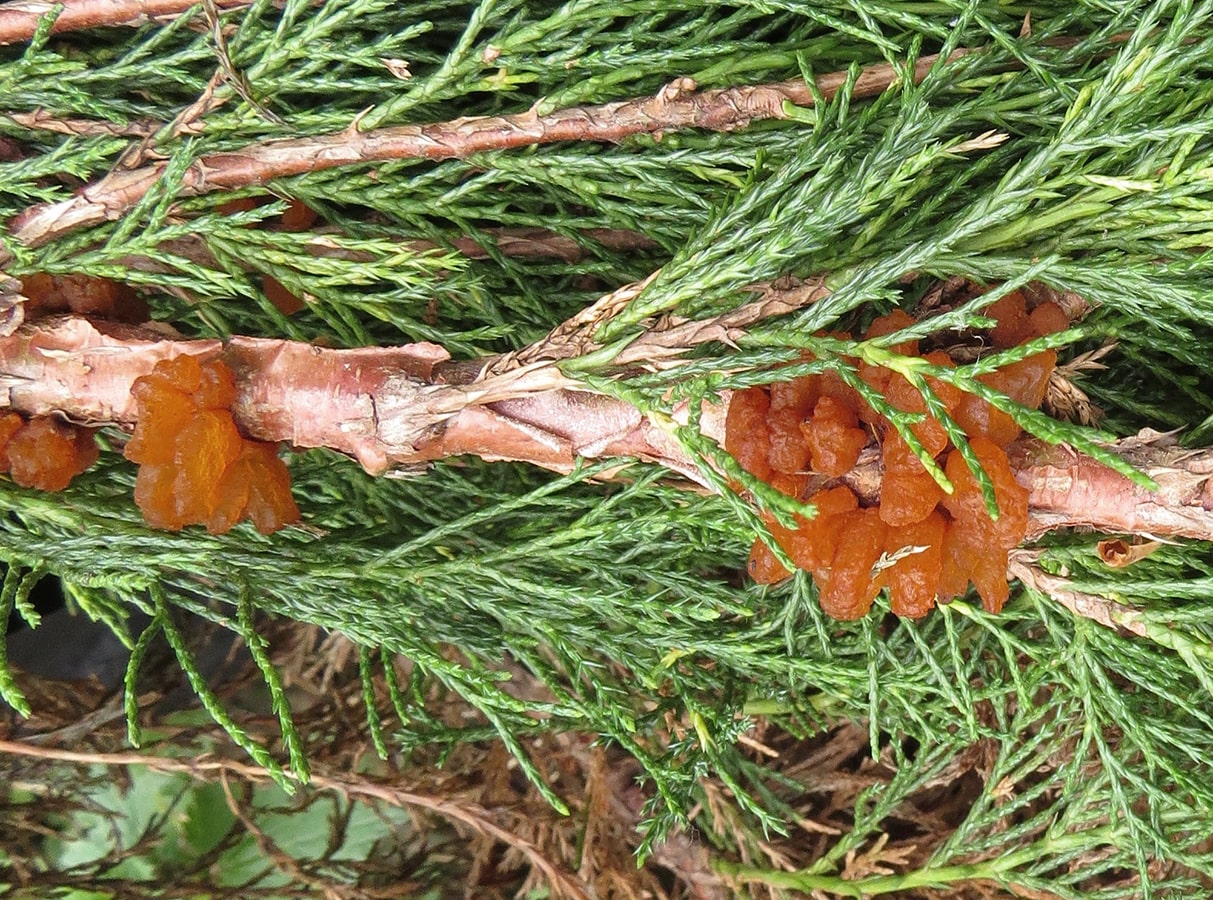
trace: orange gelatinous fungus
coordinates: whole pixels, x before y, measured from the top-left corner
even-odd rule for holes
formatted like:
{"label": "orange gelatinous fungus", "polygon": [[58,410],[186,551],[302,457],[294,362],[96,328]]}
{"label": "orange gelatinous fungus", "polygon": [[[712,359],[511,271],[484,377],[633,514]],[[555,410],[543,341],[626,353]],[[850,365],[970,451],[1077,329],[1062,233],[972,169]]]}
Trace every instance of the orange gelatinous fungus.
{"label": "orange gelatinous fungus", "polygon": [[189,524],[179,512],[172,493],[177,470],[170,464],[140,464],[137,474],[134,494],[134,498],[147,523],[156,528],[172,531],[177,531]]}
{"label": "orange gelatinous fungus", "polygon": [[170,388],[162,388],[154,392],[145,392],[139,399],[140,415],[133,434],[123,450],[127,459],[140,464],[173,465],[176,454],[176,437],[188,424],[197,411],[192,396]]}
{"label": "orange gelatinous fungus", "polygon": [[788,474],[777,472],[770,477],[770,485],[785,495],[798,500],[802,500],[810,482],[810,476],[802,473]]}
{"label": "orange gelatinous fungus", "polygon": [[[949,533],[949,550],[952,565],[974,583],[987,611],[999,612],[1009,595],[1006,579],[1007,552],[1022,541],[1026,532],[1028,516],[1028,493],[1015,479],[1004,450],[991,442],[977,437],[970,444],[983,469],[992,481],[999,510],[997,522],[989,516],[977,481],[957,451],[951,451],[945,470],[956,490],[942,501],[954,520]],[[946,587],[948,591],[954,590],[959,576],[955,574]],[[945,585],[941,585],[941,596],[945,595]]]}
{"label": "orange gelatinous fungus", "polygon": [[941,550],[941,568],[937,595],[938,603],[945,603],[963,595],[968,588],[971,572],[975,564],[976,551],[971,545],[965,542],[963,527],[951,520],[947,525],[943,538]]}
{"label": "orange gelatinous fungus", "polygon": [[1029,322],[1035,336],[1042,336],[1059,332],[1064,330],[1070,326],[1070,320],[1066,313],[1055,303],[1051,301],[1045,301],[1032,310],[1029,316]]}
{"label": "orange gelatinous fungus", "polygon": [[[928,407],[927,398],[903,375],[878,366],[858,364],[859,378],[882,394],[894,409],[921,417],[908,426],[928,456],[941,460],[955,492],[946,496],[901,435],[838,374],[831,372],[735,393],[726,418],[725,445],[743,467],[787,495],[801,499],[819,477],[840,478],[853,470],[872,430],[880,437],[883,471],[878,505],[862,508],[850,487],[838,485],[808,498],[819,509],[814,519],[797,518],[797,528],[786,528],[767,517],[773,539],[797,567],[814,574],[824,612],[840,620],[863,617],[879,589],[887,586],[894,613],[915,618],[964,593],[972,582],[987,610],[1000,611],[1009,594],[1006,572],[1008,554],[1026,535],[1028,493],[1016,481],[1004,449],[1022,433],[1013,418],[984,400],[933,374],[925,382],[940,405]],[[1068,327],[1069,319],[1053,302],[1040,303],[1029,313],[1024,294],[1014,291],[987,308],[997,323],[989,340],[1001,349]],[[977,379],[1024,408],[1037,408],[1042,403],[1057,357],[1047,349]],[[946,413],[967,435],[974,455],[993,483],[999,517],[990,517],[980,487],[940,420]],[[791,575],[765,543],[754,542],[747,569],[758,583],[775,583]],[[891,335],[915,322],[901,309],[873,321],[866,336]],[[946,351],[935,350],[922,357],[939,370],[956,366]],[[890,349],[906,357],[919,354],[918,341],[905,341]],[[873,574],[882,553],[890,557],[879,574]]]}
{"label": "orange gelatinous fungus", "polygon": [[202,366],[194,399],[199,409],[230,409],[236,399],[237,393],[234,374],[227,365],[211,363]]}
{"label": "orange gelatinous fungus", "polygon": [[0,471],[8,472],[7,457],[5,451],[9,441],[25,426],[25,420],[17,413],[9,412],[0,416]]}
{"label": "orange gelatinous fungus", "polygon": [[884,550],[887,526],[880,519],[875,509],[857,509],[843,515],[835,527],[841,533],[836,553],[823,584],[819,585],[819,601],[823,610],[832,617],[841,620],[856,620],[866,615],[879,589],[871,572]]}
{"label": "orange gelatinous fungus", "polygon": [[944,493],[931,475],[921,468],[918,472],[899,470],[886,470],[881,483],[879,513],[882,520],[892,526],[906,526],[923,521],[935,510]]}
{"label": "orange gelatinous fungus", "polygon": [[884,574],[884,579],[889,591],[891,609],[896,615],[917,618],[923,616],[934,607],[941,577],[944,535],[947,524],[941,512],[935,510],[921,521],[908,526],[891,528],[886,539],[886,545],[891,556],[898,557]]}
{"label": "orange gelatinous fungus", "polygon": [[218,360],[200,362],[197,358],[183,355],[158,363],[152,373],[137,380],[132,389],[140,413],[136,429],[124,452],[128,459],[141,463],[134,496],[149,525],[174,531],[191,524],[203,524],[213,533],[225,532],[242,518],[250,518],[256,528],[266,534],[299,519],[299,511],[291,496],[289,471],[277,456],[274,445],[247,439],[239,433],[229,408],[237,396],[234,374]]}
{"label": "orange gelatinous fungus", "polygon": [[809,463],[810,453],[801,430],[801,425],[811,414],[819,393],[817,379],[811,375],[784,382],[773,383],[769,388],[770,403],[767,419],[770,437],[769,462],[771,469],[779,473],[792,474],[804,471]]}
{"label": "orange gelatinous fungus", "polygon": [[840,477],[852,469],[855,465],[863,448],[868,442],[868,433],[858,426],[858,420],[855,408],[832,396],[823,396],[816,402],[811,419],[802,425],[802,440],[806,441],[811,454],[813,471],[832,477]]}
{"label": "orange gelatinous fungus", "polygon": [[305,230],[313,225],[319,217],[317,213],[300,200],[296,199],[291,199],[287,208],[281,215],[280,220],[283,230],[295,232]]}
{"label": "orange gelatinous fungus", "polygon": [[1017,482],[1004,449],[985,439],[975,438],[969,443],[982,468],[992,481],[999,512],[998,521],[992,520],[987,512],[983,495],[979,484],[958,450],[950,452],[944,471],[954,487],[952,495],[945,497],[942,502],[955,521],[966,527],[966,531],[974,540],[1010,549],[1022,541],[1027,529],[1028,513],[1028,491]]}
{"label": "orange gelatinous fungus", "polygon": [[76,456],[75,464],[78,468],[78,473],[83,472],[96,463],[100,456],[100,451],[94,438],[93,429],[80,426],[73,426],[74,433],[73,438]]}
{"label": "orange gelatinous fungus", "polygon": [[900,411],[925,415],[922,420],[911,425],[911,430],[923,445],[930,455],[934,456],[941,452],[948,444],[948,435],[942,424],[928,413],[925,398],[908,380],[899,374],[895,374],[888,380],[885,395],[891,405]]}
{"label": "orange gelatinous fungus", "polygon": [[812,519],[799,518],[797,522],[798,528],[793,531],[779,528],[777,524],[772,528],[772,533],[798,567],[817,574],[823,573],[832,562],[841,537],[840,518],[858,509],[858,498],[848,487],[840,485],[815,494],[809,501],[816,507],[817,513]]}
{"label": "orange gelatinous fungus", "polygon": [[[962,396],[964,392],[950,383],[932,376],[926,376],[928,385],[948,410],[952,409]],[[955,368],[955,364],[946,351],[938,350],[926,354],[923,359],[939,368],[950,369]]]}
{"label": "orange gelatinous fungus", "polygon": [[1049,381],[1056,364],[1056,351],[1046,350],[1006,366],[986,375],[979,376],[978,380],[997,390],[1001,391],[1021,405],[1033,409],[1039,408],[1047,392]]}
{"label": "orange gelatinous fungus", "polygon": [[138,400],[143,400],[146,395],[164,389],[170,389],[186,394],[191,394],[200,388],[202,373],[202,363],[192,354],[179,354],[157,363],[152,372],[137,379],[132,386],[131,393]]}
{"label": "orange gelatinous fungus", "polygon": [[963,431],[971,438],[986,438],[1003,447],[1010,445],[1019,436],[1021,429],[1008,414],[996,408],[984,399],[974,394],[966,393],[955,409],[954,418]]}
{"label": "orange gelatinous fungus", "polygon": [[[864,335],[869,339],[888,335],[904,329],[916,324],[916,320],[904,310],[898,308],[885,315],[875,318]],[[919,354],[918,340],[909,340],[894,345],[889,349],[895,353],[905,356],[914,356]]]}
{"label": "orange gelatinous fungus", "polygon": [[245,196],[228,200],[221,203],[216,206],[216,211],[223,215],[230,215],[243,212],[249,212],[258,208],[263,203],[260,199],[250,196]]}
{"label": "orange gelatinous fungus", "polygon": [[758,478],[766,481],[771,473],[769,461],[770,437],[767,416],[770,406],[770,397],[763,387],[752,387],[734,392],[730,402],[726,418],[725,449],[736,458],[741,467]]}
{"label": "orange gelatinous fungus", "polygon": [[265,295],[276,308],[285,315],[291,315],[305,308],[305,304],[298,296],[293,293],[272,276],[264,275],[262,279],[262,288]]}
{"label": "orange gelatinous fungus", "polygon": [[765,585],[777,583],[790,577],[791,573],[779,561],[769,546],[761,539],[756,539],[751,549],[747,565],[747,572],[756,583]]}
{"label": "orange gelatinous fungus", "polygon": [[271,444],[246,441],[244,455],[248,459],[251,474],[247,514],[257,530],[264,534],[272,533],[286,524],[299,521],[300,511],[291,494],[289,472]]}
{"label": "orange gelatinous fungus", "polygon": [[[889,314],[875,318],[864,335],[869,339],[890,334],[914,324],[915,320],[903,310],[896,309]],[[889,369],[867,363],[861,363],[858,368],[859,377],[882,394],[892,373]],[[891,352],[906,356],[918,355],[918,341],[905,341],[890,347]]]}
{"label": "orange gelatinous fungus", "polygon": [[983,314],[996,320],[997,324],[990,333],[993,344],[999,349],[1013,347],[1034,336],[1033,331],[1029,323],[1025,299],[1021,291],[1013,291],[999,299],[985,309]]}
{"label": "orange gelatinous fungus", "polygon": [[881,449],[882,461],[885,472],[925,473],[926,469],[905,440],[894,430],[889,428],[882,438]]}
{"label": "orange gelatinous fungus", "polygon": [[81,274],[53,275],[37,273],[22,279],[22,293],[27,298],[26,313],[28,318],[51,313],[71,312],[79,315],[94,316],[128,322],[143,322],[148,316],[148,307],[131,287],[109,279]]}
{"label": "orange gelatinous fungus", "polygon": [[243,441],[229,411],[209,409],[199,411],[178,434],[175,443],[174,465],[176,472],[173,488],[174,501],[179,515],[189,522],[205,522],[213,512],[216,504],[215,491],[227,469],[241,456]]}
{"label": "orange gelatinous fungus", "polygon": [[49,491],[60,491],[67,487],[74,477],[90,467],[98,459],[98,452],[90,432],[52,418],[39,416],[32,419],[11,435],[4,445],[3,454],[7,469],[18,485]]}
{"label": "orange gelatinous fungus", "polygon": [[768,457],[768,464],[773,472],[783,474],[792,474],[802,472],[808,468],[810,457],[810,449],[801,430],[803,418],[794,416],[786,411],[782,414],[773,414],[768,421],[770,436],[770,447]]}
{"label": "orange gelatinous fungus", "polygon": [[[867,406],[859,393],[839,375],[834,372],[826,372],[819,376],[820,397],[830,397],[840,402],[842,405],[858,412]],[[842,362],[852,362],[854,361],[844,357]]]}
{"label": "orange gelatinous fungus", "polygon": [[1007,578],[1008,548],[987,548],[986,552],[973,554],[974,561],[969,576],[982,601],[983,608],[988,612],[995,614],[1000,613],[1009,596],[1010,588]]}

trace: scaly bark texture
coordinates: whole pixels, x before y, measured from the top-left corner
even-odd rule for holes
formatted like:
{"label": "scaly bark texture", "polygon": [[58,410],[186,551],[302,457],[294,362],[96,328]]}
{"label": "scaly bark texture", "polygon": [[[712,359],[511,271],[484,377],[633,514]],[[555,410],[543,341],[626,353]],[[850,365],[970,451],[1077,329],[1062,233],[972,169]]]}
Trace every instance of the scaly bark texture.
{"label": "scaly bark texture", "polygon": [[[137,26],[178,16],[197,6],[199,0],[62,0],[57,4],[48,0],[20,0],[4,4],[0,9],[0,45],[28,41],[34,34],[40,19],[58,6],[63,7],[51,29],[52,35],[101,27],[124,26]],[[223,11],[251,6],[250,0],[213,0],[215,7]]]}
{"label": "scaly bark texture", "polygon": [[[183,353],[224,360],[237,374],[239,396],[233,411],[244,433],[263,440],[284,441],[300,448],[327,447],[349,455],[374,475],[459,454],[527,462],[558,471],[569,471],[579,458],[631,457],[658,463],[703,483],[703,475],[668,433],[628,404],[579,389],[550,363],[542,362],[472,378],[438,345],[419,343],[394,348],[326,349],[298,342],[240,336],[227,342],[167,340],[148,330],[109,325],[102,328],[82,318],[43,319],[0,341],[0,404],[27,415],[61,414],[75,421],[133,426],[137,412],[129,392],[133,382],[164,358]],[[1063,527],[1088,526],[1104,532],[1213,540],[1213,452],[1183,450],[1165,436],[1145,432],[1117,444],[1114,451],[1153,477],[1160,487],[1153,493],[1075,451],[1026,438],[1013,446],[1010,454],[1018,479],[1030,492],[1032,536]],[[879,456],[869,450],[847,480],[862,496],[874,499],[880,488]],[[701,425],[706,436],[722,442],[729,396],[721,404],[704,407]]]}

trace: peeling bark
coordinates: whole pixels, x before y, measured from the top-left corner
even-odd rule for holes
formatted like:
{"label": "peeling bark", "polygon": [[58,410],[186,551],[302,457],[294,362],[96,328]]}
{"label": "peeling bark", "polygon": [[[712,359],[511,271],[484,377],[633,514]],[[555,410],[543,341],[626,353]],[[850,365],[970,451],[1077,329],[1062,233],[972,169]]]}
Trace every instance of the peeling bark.
{"label": "peeling bark", "polygon": [[[83,318],[43,319],[0,341],[0,404],[27,415],[59,414],[75,421],[133,426],[137,412],[129,394],[132,383],[162,359],[183,353],[225,360],[237,374],[239,395],[233,412],[242,431],[257,439],[288,442],[297,448],[327,447],[351,456],[373,475],[460,454],[527,462],[558,471],[569,471],[580,458],[635,458],[657,463],[703,484],[703,476],[672,437],[630,405],[582,390],[547,361],[512,369],[467,380],[440,346],[421,343],[392,348],[326,349],[299,342],[242,337],[227,342],[170,340],[152,330],[110,325],[99,327]],[[1213,540],[1213,451],[1184,451],[1170,436],[1146,431],[1111,448],[1157,481],[1161,488],[1153,493],[1071,449],[1024,438],[1010,449],[1018,481],[1030,491],[1030,537],[1065,527],[1089,527],[1102,532]],[[874,498],[880,486],[879,455],[868,450],[846,480],[864,497]],[[704,407],[703,434],[722,443],[728,395],[721,404]]]}
{"label": "peeling bark", "polygon": [[[63,9],[55,21],[51,33],[58,34],[100,27],[135,26],[174,18],[198,6],[198,0],[58,0]],[[49,0],[18,0],[0,6],[0,45],[27,41],[32,38],[40,19],[57,5]],[[216,7],[222,11],[251,6],[251,0],[214,0]]]}

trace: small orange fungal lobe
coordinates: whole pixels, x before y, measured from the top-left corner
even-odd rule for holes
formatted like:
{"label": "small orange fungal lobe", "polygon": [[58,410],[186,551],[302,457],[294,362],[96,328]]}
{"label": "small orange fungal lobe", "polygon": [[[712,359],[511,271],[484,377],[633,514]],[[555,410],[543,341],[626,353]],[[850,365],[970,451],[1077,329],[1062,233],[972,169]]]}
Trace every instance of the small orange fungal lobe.
{"label": "small orange fungal lobe", "polygon": [[988,375],[979,376],[978,380],[1004,393],[1021,405],[1033,409],[1038,408],[1044,400],[1057,357],[1054,350],[1046,350],[1028,357],[1018,362],[1010,364]]}
{"label": "small orange fungal lobe", "polygon": [[725,449],[736,458],[743,469],[761,479],[766,480],[771,474],[769,459],[770,445],[770,434],[767,418],[770,406],[769,394],[761,387],[753,387],[733,392],[726,418]]}
{"label": "small orange fungal lobe", "polygon": [[[871,324],[866,333],[866,338],[874,338],[894,333],[915,324],[915,319],[899,307],[888,314],[877,318]],[[917,340],[910,340],[893,345],[890,350],[895,353],[905,356],[918,356],[919,348]]]}
{"label": "small orange fungal lobe", "polygon": [[818,396],[817,380],[812,377],[802,377],[791,381],[774,383],[769,387],[770,404],[767,417],[770,439],[768,459],[771,469],[778,473],[794,474],[804,471],[809,464],[810,452],[801,432],[801,425],[811,413]]}
{"label": "small orange fungal lobe", "polygon": [[919,466],[919,471],[887,470],[881,482],[879,513],[882,520],[892,526],[908,526],[922,521],[932,514],[944,493],[931,475]]}
{"label": "small orange fungal lobe", "polygon": [[973,563],[969,576],[982,601],[983,607],[986,611],[995,614],[1000,613],[1009,596],[1010,588],[1007,579],[1008,552],[1006,548],[991,548],[986,553],[973,553]]}
{"label": "small orange fungal lobe", "polygon": [[789,474],[777,472],[771,476],[770,485],[785,495],[799,500],[803,498],[810,480],[808,474]]}
{"label": "small orange fungal lobe", "polygon": [[1070,319],[1062,309],[1055,302],[1047,301],[1038,305],[1029,316],[1029,320],[1032,330],[1037,337],[1060,332],[1070,327]]}
{"label": "small orange fungal lobe", "polygon": [[143,394],[167,389],[176,391],[189,395],[197,390],[201,382],[202,364],[195,356],[188,354],[179,354],[157,363],[152,372],[137,379],[132,387],[132,394],[138,400],[143,399]]}
{"label": "small orange fungal lobe", "polygon": [[149,525],[174,531],[191,524],[203,524],[213,533],[225,532],[243,518],[250,518],[257,529],[267,534],[301,517],[290,492],[289,470],[277,456],[275,445],[247,439],[240,434],[229,408],[238,394],[233,373],[219,360],[200,361],[193,356],[180,356],[159,362],[152,373],[137,380],[132,389],[140,413],[135,432],[124,451],[127,458],[141,464],[134,497]]}
{"label": "small orange fungal lobe", "polygon": [[1028,317],[1025,298],[1020,291],[1013,291],[991,304],[983,313],[996,320],[997,324],[991,332],[991,339],[997,348],[1010,348],[1034,336]]}
{"label": "small orange fungal lobe", "polygon": [[944,498],[943,503],[955,520],[968,525],[975,536],[980,534],[1008,549],[1017,545],[1026,533],[1028,513],[1028,491],[1017,482],[1004,450],[990,441],[974,437],[970,445],[982,468],[992,481],[999,510],[997,523],[990,519],[979,484],[958,450],[950,452],[944,471],[954,487],[953,495]]}
{"label": "small orange fungal lobe", "polygon": [[152,386],[144,385],[140,388],[141,377],[133,389],[139,402],[140,415],[133,434],[123,451],[125,458],[141,464],[173,464],[176,456],[176,438],[198,412],[191,396],[171,388],[160,386],[163,382],[152,382]]}
{"label": "small orange fungal lobe", "polygon": [[178,531],[188,523],[180,512],[174,498],[174,484],[177,470],[170,464],[144,464],[139,467],[136,478],[134,498],[146,521],[151,526],[165,530]]}
{"label": "small orange fungal lobe", "polygon": [[272,533],[285,525],[299,520],[300,512],[291,494],[289,472],[272,445],[259,442],[246,442],[245,456],[249,461],[251,475],[247,513],[257,530],[264,534]]}
{"label": "small orange fungal lobe", "polygon": [[25,420],[18,414],[10,412],[0,416],[0,463],[3,467],[3,471],[7,471],[7,461],[4,450],[9,442],[25,424]]}
{"label": "small orange fungal lobe", "polygon": [[765,585],[777,583],[789,577],[791,573],[779,562],[774,553],[761,539],[756,539],[751,549],[747,566],[747,572],[756,583]]}
{"label": "small orange fungal lobe", "polygon": [[199,386],[195,394],[195,401],[198,407],[204,409],[230,409],[236,398],[237,393],[234,375],[226,365],[214,361],[201,366]]}
{"label": "small orange fungal lobe", "polygon": [[855,465],[863,448],[868,442],[868,433],[858,426],[858,418],[854,407],[833,396],[823,396],[816,402],[811,420],[802,425],[802,432],[811,456],[813,470],[830,477],[840,477],[852,469]]}
{"label": "small orange fungal lobe", "polygon": [[887,381],[886,396],[892,406],[901,411],[923,414],[924,418],[911,426],[911,430],[929,453],[933,456],[941,452],[948,444],[948,435],[940,422],[928,413],[926,402],[921,392],[902,376],[895,374]]}
{"label": "small orange fungal lobe", "polygon": [[819,586],[819,600],[823,610],[832,617],[841,620],[856,620],[866,615],[879,589],[873,578],[872,570],[884,549],[887,526],[882,522],[874,509],[857,509],[843,515],[837,526],[841,533],[835,557],[823,584]]}
{"label": "small orange fungal lobe", "polygon": [[12,434],[5,444],[3,452],[7,469],[14,482],[22,486],[48,491],[61,491],[77,476],[97,461],[98,453],[91,433],[49,417],[35,417]]}
{"label": "small orange fungal lobe", "polygon": [[230,465],[240,457],[244,441],[237,430],[230,412],[223,410],[200,410],[176,437],[174,463],[176,470],[174,485],[174,500],[179,514],[187,521],[205,521],[215,509],[214,492],[220,480]]}
{"label": "small orange fungal lobe", "polygon": [[945,603],[963,595],[968,587],[971,573],[977,562],[977,554],[972,546],[963,540],[963,527],[952,521],[947,524],[943,540],[941,554],[941,568],[937,596],[938,602]]}
{"label": "small orange fungal lobe", "polygon": [[148,315],[147,307],[130,286],[109,279],[81,274],[53,275],[38,273],[22,279],[22,292],[27,298],[26,316],[32,318],[47,314],[68,312],[129,322],[143,321]]}
{"label": "small orange fungal lobe", "polygon": [[231,199],[217,205],[215,210],[222,215],[230,215],[254,210],[261,205],[261,201],[251,196],[245,196]]}
{"label": "small orange fungal lobe", "polygon": [[972,438],[986,438],[1003,447],[1008,446],[1019,436],[1021,430],[1010,416],[976,395],[966,393],[954,412],[954,417],[961,428]]}
{"label": "small orange fungal lobe", "polygon": [[272,276],[264,275],[262,279],[262,288],[267,298],[282,313],[289,316],[304,309],[305,305],[303,301]]}
{"label": "small orange fungal lobe", "polygon": [[794,532],[779,528],[776,524],[772,526],[772,533],[791,558],[799,567],[818,575],[825,572],[834,558],[841,537],[840,518],[858,509],[858,499],[848,487],[840,485],[814,495],[809,501],[816,507],[817,513],[812,519],[798,519],[798,527]]}
{"label": "small orange fungal lobe", "polygon": [[283,230],[290,231],[302,231],[311,227],[316,221],[319,215],[302,201],[298,199],[291,199],[286,210],[281,216],[280,220]]}
{"label": "small orange fungal lobe", "polygon": [[885,574],[892,611],[897,615],[915,618],[923,616],[934,607],[942,573],[942,557],[946,520],[937,509],[919,522],[906,526],[889,529],[887,547],[890,555],[898,557]]}

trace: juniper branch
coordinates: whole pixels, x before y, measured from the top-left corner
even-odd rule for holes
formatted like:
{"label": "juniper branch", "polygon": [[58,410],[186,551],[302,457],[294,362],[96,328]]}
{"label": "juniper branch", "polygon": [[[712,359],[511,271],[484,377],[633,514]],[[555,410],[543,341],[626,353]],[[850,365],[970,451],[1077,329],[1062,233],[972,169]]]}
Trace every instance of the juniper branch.
{"label": "juniper branch", "polygon": [[[775,83],[698,91],[695,82],[687,77],[673,81],[654,96],[558,110],[541,116],[534,108],[521,114],[464,118],[433,124],[393,126],[361,132],[356,121],[338,133],[305,138],[262,141],[236,150],[204,155],[192,162],[174,189],[182,197],[265,184],[277,179],[340,167],[400,159],[442,160],[468,157],[477,153],[565,141],[616,142],[641,134],[655,135],[690,128],[729,132],[765,119],[786,119],[788,106],[811,106],[821,98],[829,99],[853,80],[848,72],[836,72],[821,76],[811,88],[801,78]],[[167,161],[136,169],[116,169],[98,181],[79,189],[73,199],[31,207],[13,219],[8,229],[13,239],[35,248],[73,231],[115,219],[136,205],[165,176]],[[882,63],[864,69],[850,88],[853,98],[879,95],[902,76],[891,64]],[[920,81],[940,59],[932,54],[916,60],[912,76]],[[976,51],[964,49],[951,54],[957,57]],[[0,266],[10,260],[0,254]]]}
{"label": "juniper branch", "polygon": [[[697,464],[665,428],[628,403],[586,391],[552,365],[541,362],[468,383],[445,378],[462,372],[436,344],[334,351],[291,341],[237,337],[228,342],[159,340],[148,334],[105,333],[83,318],[39,321],[0,341],[0,369],[9,407],[28,415],[60,414],[85,423],[132,425],[137,417],[129,387],[160,360],[182,353],[223,360],[237,373],[238,399],[233,411],[241,428],[254,437],[305,447],[327,447],[350,455],[372,474],[469,453],[490,460],[524,461],[557,471],[570,472],[581,458],[629,457],[655,462],[709,486]],[[1148,432],[1110,448],[1155,479],[1159,489],[1149,490],[1072,449],[1035,440],[1018,441],[1010,453],[1019,481],[1031,492],[1032,535],[1082,525],[1113,533],[1213,539],[1213,451],[1191,452]],[[848,480],[860,495],[873,499],[879,494],[880,468],[875,454],[868,453]],[[703,436],[722,444],[729,392],[722,392],[721,403],[705,405],[698,418]],[[693,325],[712,340],[717,332],[700,322]]]}

